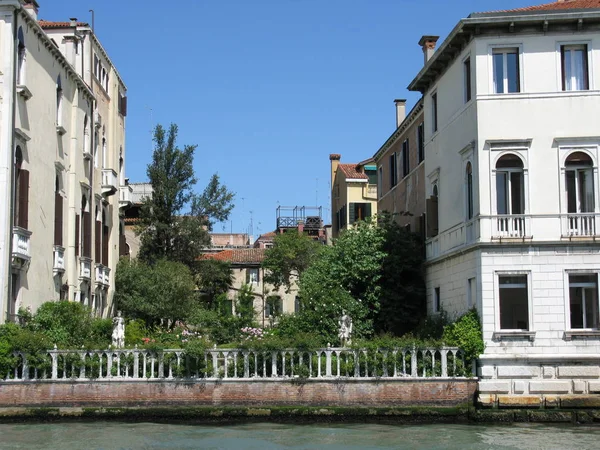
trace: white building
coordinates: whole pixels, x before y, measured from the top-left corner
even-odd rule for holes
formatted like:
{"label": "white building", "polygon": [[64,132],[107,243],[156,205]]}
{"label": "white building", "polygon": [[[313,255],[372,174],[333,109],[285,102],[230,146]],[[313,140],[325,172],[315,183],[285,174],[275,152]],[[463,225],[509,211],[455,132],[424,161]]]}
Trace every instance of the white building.
{"label": "white building", "polygon": [[422,40],[426,63],[408,88],[424,94],[425,122],[425,172],[427,184],[429,230],[435,230],[426,242],[428,311],[433,314],[442,308],[453,316],[476,306],[482,319],[486,351],[480,361],[480,390],[483,403],[521,401],[525,397],[534,404],[548,400],[548,394],[587,394],[600,392],[600,343],[598,282],[600,267],[600,211],[598,170],[600,141],[600,0],[562,0],[555,3],[512,11],[473,14],[459,22],[436,52],[436,36],[425,36]]}
{"label": "white building", "polygon": [[[0,83],[2,91],[0,106],[0,197],[7,199],[0,209],[0,299],[1,321],[13,319],[19,307],[37,308],[43,302],[59,299],[80,301],[104,315],[109,314],[114,288],[113,276],[119,256],[120,206],[128,206],[127,197],[120,202],[120,186],[124,186],[124,138],[126,107],[125,86],[89,26],[73,19],[69,22],[50,22],[37,20],[38,5],[35,0],[0,0]],[[126,196],[129,192],[126,188],[121,195]]]}

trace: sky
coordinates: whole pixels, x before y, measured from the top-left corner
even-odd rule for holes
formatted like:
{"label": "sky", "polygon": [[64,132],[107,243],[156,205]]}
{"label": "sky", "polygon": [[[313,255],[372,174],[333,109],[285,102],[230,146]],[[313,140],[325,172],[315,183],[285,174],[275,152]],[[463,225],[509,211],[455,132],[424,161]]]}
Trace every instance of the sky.
{"label": "sky", "polygon": [[237,195],[229,222],[215,225],[213,232],[250,232],[255,236],[275,229],[277,206],[322,206],[325,224],[331,222],[329,153],[341,153],[343,162],[356,163],[373,156],[395,129],[395,98],[406,98],[408,111],[421,95],[405,89],[423,65],[423,52],[417,44],[422,35],[440,35],[440,44],[460,19],[472,12],[500,10],[545,3],[550,0],[191,0],[173,3],[155,0],[40,0],[39,18],[63,22],[74,16],[80,21],[91,22],[90,8],[94,10],[96,33],[128,88],[128,114],[126,124],[126,176],[132,182],[147,181],[146,168],[152,153],[151,131],[156,124],[178,124],[178,146],[197,144],[194,167],[198,180],[196,190],[201,193],[213,172],[219,174],[221,182]]}

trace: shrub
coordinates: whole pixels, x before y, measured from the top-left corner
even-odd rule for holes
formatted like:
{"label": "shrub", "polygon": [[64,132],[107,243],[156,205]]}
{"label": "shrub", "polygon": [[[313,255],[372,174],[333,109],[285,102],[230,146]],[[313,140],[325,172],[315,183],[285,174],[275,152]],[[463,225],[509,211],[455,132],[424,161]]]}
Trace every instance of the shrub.
{"label": "shrub", "polygon": [[470,362],[483,353],[485,346],[483,339],[481,326],[478,314],[474,307],[452,324],[444,327],[443,340],[446,345],[460,347],[465,353],[465,360]]}

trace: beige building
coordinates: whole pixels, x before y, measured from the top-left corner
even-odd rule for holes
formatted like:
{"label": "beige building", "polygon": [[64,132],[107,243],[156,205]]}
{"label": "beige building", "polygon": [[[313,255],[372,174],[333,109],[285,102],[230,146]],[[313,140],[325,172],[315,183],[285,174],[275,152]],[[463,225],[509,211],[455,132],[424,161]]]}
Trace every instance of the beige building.
{"label": "beige building", "polygon": [[426,213],[424,159],[425,159],[424,144],[423,103],[420,99],[406,117],[405,110],[405,100],[395,100],[396,106],[396,120],[397,128],[376,153],[373,158],[377,168],[378,194],[377,213],[390,213],[399,225],[406,226],[412,231],[423,234]]}
{"label": "beige building", "polygon": [[339,237],[340,232],[357,221],[366,219],[377,212],[377,168],[372,158],[357,164],[340,163],[341,155],[337,154],[330,154],[331,168],[331,181],[332,191],[331,200],[332,222],[332,238]]}
{"label": "beige building", "polygon": [[297,294],[298,288],[294,283],[289,293],[284,286],[277,290],[274,286],[264,282],[265,271],[261,266],[265,256],[266,248],[250,248],[246,249],[232,249],[213,254],[205,254],[203,258],[224,261],[230,263],[234,274],[234,282],[228,293],[228,297],[232,302],[235,312],[235,299],[242,286],[246,283],[250,286],[255,297],[254,306],[257,320],[261,326],[268,326],[277,320],[277,316],[284,313],[289,314],[298,311],[299,305]]}
{"label": "beige building", "polygon": [[[35,0],[0,0],[0,83],[3,92],[0,107],[0,195],[7,199],[0,211],[0,248],[2,252],[0,267],[2,321],[13,319],[20,306],[35,309],[43,302],[60,299],[79,301],[91,307],[100,315],[109,315],[114,288],[114,272],[119,255],[120,207],[128,203],[119,201],[124,185],[124,143],[126,104],[125,86],[90,27],[74,19],[68,22],[50,22],[37,20],[39,5]],[[92,69],[94,58],[102,61],[102,69]]]}

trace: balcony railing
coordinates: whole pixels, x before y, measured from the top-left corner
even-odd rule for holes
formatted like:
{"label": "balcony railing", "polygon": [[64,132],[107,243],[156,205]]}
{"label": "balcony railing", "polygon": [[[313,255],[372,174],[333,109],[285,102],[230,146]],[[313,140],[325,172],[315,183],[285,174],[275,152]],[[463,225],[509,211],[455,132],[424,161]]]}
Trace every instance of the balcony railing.
{"label": "balcony railing", "polygon": [[63,273],[65,270],[65,249],[61,246],[55,245],[53,253],[53,270],[54,274]]}
{"label": "balcony railing", "polygon": [[110,269],[107,267],[101,264],[96,264],[95,279],[97,285],[106,286],[110,285]]}
{"label": "balcony railing", "polygon": [[81,257],[79,258],[80,266],[80,271],[79,275],[80,279],[89,281],[91,279],[92,269],[92,260],[89,258],[85,257]]}
{"label": "balcony railing", "polygon": [[596,236],[596,214],[592,213],[581,213],[579,214],[571,214],[563,215],[561,220],[562,232],[563,236],[570,237],[591,237]]}
{"label": "balcony railing", "polygon": [[115,194],[117,190],[118,182],[117,173],[112,169],[102,169],[102,194],[106,195],[110,195]]}
{"label": "balcony railing", "polygon": [[13,235],[12,254],[13,266],[20,268],[22,267],[26,267],[31,258],[30,242],[31,232],[20,227],[15,226],[13,229]]}
{"label": "balcony railing", "polygon": [[363,197],[366,198],[373,199],[377,199],[377,185],[375,184],[368,184],[363,187]]}
{"label": "balcony railing", "polygon": [[492,221],[492,225],[496,227],[492,229],[492,238],[524,238],[528,236],[528,217],[521,215],[499,215]]}
{"label": "balcony railing", "polygon": [[128,185],[124,185],[126,186],[120,186],[119,189],[119,206],[122,208],[130,206],[132,203],[132,196],[133,190],[132,186]]}

